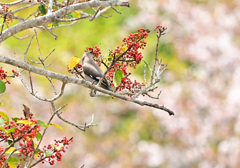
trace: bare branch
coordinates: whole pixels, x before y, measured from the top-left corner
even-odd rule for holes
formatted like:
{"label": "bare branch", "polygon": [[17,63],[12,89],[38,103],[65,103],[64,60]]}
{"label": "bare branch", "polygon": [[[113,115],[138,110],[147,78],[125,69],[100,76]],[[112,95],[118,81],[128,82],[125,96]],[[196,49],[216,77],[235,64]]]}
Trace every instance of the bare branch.
{"label": "bare branch", "polygon": [[149,97],[155,99],[159,99],[159,97],[162,91],[160,91],[156,97],[152,96],[147,93],[145,94]]}
{"label": "bare branch", "polygon": [[30,4],[19,8],[11,12],[13,13],[13,14],[22,10],[30,7],[38,4],[39,3],[34,3],[34,2]]}
{"label": "bare branch", "polygon": [[85,131],[87,127],[88,128],[89,128],[93,126],[97,126],[94,124],[93,125],[94,118],[94,114],[92,115],[92,119],[89,124],[86,124],[86,123],[83,125],[78,125],[63,118],[61,116],[58,112],[57,115],[59,118],[60,119],[65,122],[73,126],[74,126],[82,131]]}
{"label": "bare branch", "polygon": [[35,11],[28,16],[23,20],[25,20],[29,19],[29,18],[38,12],[38,10]]}
{"label": "bare branch", "polygon": [[45,30],[49,31],[54,37],[55,40],[57,40],[58,36],[52,32],[52,29],[48,29],[45,25],[44,28],[45,26]]}
{"label": "bare branch", "polygon": [[100,8],[99,6],[93,17],[88,19],[91,21],[93,20],[97,17],[96,16],[100,10],[101,6]]}
{"label": "bare branch", "polygon": [[[31,36],[32,35],[28,35],[23,37],[18,37],[14,35],[12,36],[18,39],[18,40],[22,40],[27,38]],[[5,25],[9,28],[8,24]]]}
{"label": "bare branch", "polygon": [[12,36],[19,40],[22,40],[27,38],[31,36],[32,35],[28,35],[23,37],[18,37],[14,35]]}
{"label": "bare branch", "polygon": [[146,63],[144,66],[144,79],[145,85],[147,88],[147,84],[146,73]]}
{"label": "bare branch", "polygon": [[67,6],[58,10],[57,11],[47,15],[39,16],[40,17],[30,19],[19,23],[3,31],[2,35],[0,37],[0,43],[15,34],[22,31],[33,27],[37,27],[51,23],[57,22],[58,20],[56,19],[59,19],[63,17],[68,13],[70,13],[74,11],[87,8],[98,7],[116,6],[120,6],[129,7],[129,3],[127,2],[117,2],[114,0],[109,0],[107,1],[90,1],[83,3],[74,4],[69,6]]}
{"label": "bare branch", "polygon": [[56,18],[56,21],[59,22],[71,22],[76,21],[90,17],[92,15],[84,15],[86,16],[82,16],[77,18],[68,19],[64,19]]}
{"label": "bare branch", "polygon": [[112,6],[110,7],[118,13],[121,14],[121,12],[117,10],[117,9]]}
{"label": "bare branch", "polygon": [[37,64],[41,64],[41,62],[39,62],[32,60],[28,58],[28,60],[32,62],[33,63]]}
{"label": "bare branch", "polygon": [[49,0],[48,12],[47,15],[52,14],[52,10],[54,10],[52,8],[53,4],[53,0]]}
{"label": "bare branch", "polygon": [[30,41],[30,43],[29,43],[27,48],[24,54],[24,61],[26,64],[26,56],[30,46],[33,39],[34,35],[33,35]]}
{"label": "bare branch", "polygon": [[29,77],[31,89],[31,92],[34,93],[34,91],[32,81],[31,72],[29,70]]}
{"label": "bare branch", "polygon": [[55,50],[54,48],[43,60],[46,61],[46,60]]}
{"label": "bare branch", "polygon": [[25,1],[26,0],[20,0],[18,1],[17,1],[9,3],[4,3],[0,2],[0,6],[1,5],[13,6],[21,3]]}
{"label": "bare branch", "polygon": [[56,95],[51,99],[48,100],[50,101],[54,101],[58,99],[63,95],[66,84],[66,83],[63,82],[61,88],[60,93]]}
{"label": "bare branch", "polygon": [[[34,32],[35,30],[35,35],[37,43],[39,54],[40,55],[39,59],[43,66],[46,71],[47,66],[46,68],[46,66],[43,58],[41,54],[40,48],[37,36],[37,33],[35,29]],[[57,94],[55,87],[52,82],[52,79],[48,77],[46,77],[50,83],[52,87],[55,94],[56,96]],[[48,55],[49,56],[52,52]]]}

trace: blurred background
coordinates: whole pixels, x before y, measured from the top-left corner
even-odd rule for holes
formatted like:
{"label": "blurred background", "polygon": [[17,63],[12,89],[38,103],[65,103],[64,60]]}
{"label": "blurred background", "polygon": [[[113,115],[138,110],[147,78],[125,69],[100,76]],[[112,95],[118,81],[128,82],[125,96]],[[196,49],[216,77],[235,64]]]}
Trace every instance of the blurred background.
{"label": "blurred background", "polygon": [[[55,49],[48,61],[51,65],[48,70],[71,76],[67,71],[67,63],[72,56],[77,55],[81,57],[86,47],[101,46],[102,54],[107,55],[109,51],[120,45],[124,37],[136,32],[138,28],[148,28],[152,31],[147,39],[147,46],[143,52],[144,60],[152,65],[155,52],[156,42],[156,34],[153,30],[158,24],[167,27],[166,35],[161,38],[159,57],[168,65],[169,70],[164,72],[158,89],[163,90],[159,100],[153,100],[146,97],[140,97],[141,100],[145,100],[164,105],[175,112],[175,116],[169,116],[166,112],[147,107],[143,107],[132,103],[110,98],[91,98],[86,88],[71,84],[67,85],[64,95],[57,102],[58,107],[63,105],[68,104],[63,110],[63,117],[75,123],[82,124],[90,122],[93,113],[95,116],[94,123],[98,125],[83,132],[55,118],[53,122],[63,127],[63,131],[50,126],[42,145],[46,145],[52,143],[54,139],[60,139],[65,136],[74,137],[74,141],[64,155],[62,160],[53,166],[61,168],[69,167],[78,168],[84,164],[86,168],[159,168],[163,167],[176,168],[237,168],[240,164],[240,65],[240,0],[130,0],[130,8],[115,7],[123,14],[119,14],[110,9],[105,15],[114,15],[109,18],[100,17],[91,22],[86,19],[70,27],[56,28],[53,32],[59,36],[57,40],[48,32],[37,29],[39,43],[43,57],[47,56],[51,51]],[[7,90],[2,97],[4,105],[0,107],[0,111],[4,111],[11,117],[22,117],[22,104],[28,105],[36,118],[47,122],[50,116],[50,105],[33,98],[23,86],[18,77],[10,80],[12,84],[7,86]],[[0,45],[0,55],[14,58],[14,52],[18,60],[23,60],[30,38],[21,41],[11,37]],[[50,85],[45,78],[38,75],[33,75],[33,85],[39,95],[49,98],[53,96]],[[37,61],[39,54],[36,43],[36,39],[34,39],[26,56]],[[133,71],[132,79],[143,81],[143,64]],[[18,37],[34,33],[33,29],[17,34]],[[25,72],[24,80],[29,84],[28,73]],[[17,68],[1,64],[6,69],[15,69]],[[54,81],[59,92],[60,82]],[[27,15],[27,13],[19,13],[19,15]],[[45,163],[44,167],[51,167]],[[44,166],[40,163],[37,167]],[[29,8],[29,12],[33,10]]]}

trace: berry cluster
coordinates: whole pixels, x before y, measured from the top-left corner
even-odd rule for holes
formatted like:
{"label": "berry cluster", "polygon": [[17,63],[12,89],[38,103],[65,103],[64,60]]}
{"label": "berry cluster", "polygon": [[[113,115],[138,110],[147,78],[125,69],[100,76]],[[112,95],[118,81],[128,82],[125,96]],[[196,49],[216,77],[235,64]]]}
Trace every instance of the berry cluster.
{"label": "berry cluster", "polygon": [[73,142],[73,138],[68,139],[65,137],[61,140],[54,140],[55,143],[51,145],[50,143],[48,146],[44,146],[43,150],[39,152],[39,153],[38,157],[41,159],[42,163],[47,162],[51,165],[54,165],[55,161],[55,158],[57,161],[61,161],[62,159],[62,154],[61,152],[65,153],[65,150],[68,149],[68,145],[72,142]]}
{"label": "berry cluster", "polygon": [[164,32],[167,28],[159,25],[155,27],[154,31],[156,31],[156,33],[160,33],[160,34]]}
{"label": "berry cluster", "polygon": [[[34,118],[32,113],[31,113],[30,117],[20,118],[15,118],[11,121],[5,121],[4,124],[0,130],[0,142],[5,142],[12,146],[15,146],[15,144],[18,144],[19,148],[13,148],[19,153],[17,157],[20,157],[20,161],[26,161],[26,158],[30,158],[35,159],[37,154],[39,160],[35,163],[40,163],[40,162],[44,163],[47,162],[51,165],[55,164],[54,163],[54,160],[61,161],[62,159],[62,152],[66,152],[65,151],[70,143],[73,142],[73,138],[69,139],[68,140],[65,136],[62,140],[55,140],[54,144],[46,146],[44,146],[42,150],[38,149],[37,153],[36,150],[36,145],[34,142],[34,138],[38,136],[40,134],[41,128],[41,127],[37,120]],[[2,167],[7,158],[6,156],[7,150],[1,144],[0,147],[0,167]],[[17,164],[18,168],[22,168],[21,167],[20,163]],[[7,163],[5,167],[10,167]],[[0,120],[4,120],[3,119],[0,115]]]}
{"label": "berry cluster", "polygon": [[[27,117],[24,119],[22,118],[10,121],[8,125],[7,121],[5,121],[0,132],[0,137],[1,141],[7,142],[11,145],[18,143],[20,147],[19,150],[20,154],[18,154],[19,157],[23,156],[27,156],[31,157],[33,153],[34,149],[33,139],[41,129],[39,124],[38,126],[37,121],[37,120],[31,116],[32,117]],[[4,149],[0,144],[0,155],[2,156],[0,159],[0,166],[2,166],[3,165],[5,160],[6,160],[6,156],[4,152],[3,154]],[[21,158],[20,160],[26,160]]]}
{"label": "berry cluster", "polygon": [[126,89],[130,91],[132,91],[132,89],[139,89],[143,86],[145,86],[145,84],[136,81],[136,79],[133,83],[129,77],[131,75],[130,71],[128,74],[127,70],[127,66],[135,68],[141,61],[143,57],[141,51],[140,53],[139,49],[144,49],[145,46],[146,48],[146,43],[144,40],[148,35],[149,31],[148,29],[140,28],[142,29],[138,29],[138,33],[131,34],[126,38],[122,39],[123,43],[121,46],[122,47],[118,46],[117,47],[109,56],[113,58],[112,62],[115,62],[112,66],[106,78],[111,81],[112,86],[113,85],[112,80],[113,82],[113,73],[115,73],[119,68],[124,73],[124,77],[121,80],[121,84],[115,88],[120,91]]}
{"label": "berry cluster", "polygon": [[[139,64],[141,61],[143,57],[141,52],[137,51],[140,49],[144,49],[145,46],[146,48],[146,42],[142,39],[145,39],[150,31],[147,29],[146,29],[140,28],[142,29],[138,29],[138,33],[132,34],[131,34],[126,38],[123,39],[123,43],[122,47],[125,47],[130,48],[127,52],[127,54],[123,55],[123,58],[127,61],[125,62],[130,62],[130,66],[136,68],[137,64]],[[121,51],[124,51],[124,49],[125,48],[121,48]],[[119,52],[117,54],[121,54],[123,53]],[[116,54],[117,53],[113,53],[114,54]]]}
{"label": "berry cluster", "polygon": [[18,77],[18,73],[16,71],[12,70],[12,74],[13,72],[12,76],[7,76],[7,71],[3,70],[2,66],[1,68],[0,66],[0,80],[4,81],[4,83],[10,84],[10,81],[5,78],[10,77]]}
{"label": "berry cluster", "polygon": [[[0,159],[0,165],[4,165],[3,164],[6,159],[6,155],[4,154],[3,154]],[[4,149],[0,144],[0,155],[4,150]]]}
{"label": "berry cluster", "polygon": [[3,12],[2,16],[1,17],[5,20],[2,22],[7,22],[8,25],[10,23],[8,22],[12,20],[12,15],[13,14],[9,13],[9,7],[5,6],[6,5],[1,5]]}

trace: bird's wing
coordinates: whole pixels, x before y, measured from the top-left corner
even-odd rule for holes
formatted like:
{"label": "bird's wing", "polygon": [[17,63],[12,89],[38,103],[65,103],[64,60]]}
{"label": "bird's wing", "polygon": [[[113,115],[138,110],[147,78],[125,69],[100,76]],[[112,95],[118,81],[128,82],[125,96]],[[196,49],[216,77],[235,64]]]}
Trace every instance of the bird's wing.
{"label": "bird's wing", "polygon": [[[102,71],[99,67],[97,68],[93,66],[84,65],[83,68],[83,70],[84,74],[91,78],[93,80],[97,82],[99,82],[100,78],[103,76],[103,72]],[[111,90],[111,88],[107,80],[106,79],[105,77],[102,81],[101,86],[106,89],[109,90]]]}
{"label": "bird's wing", "polygon": [[100,73],[103,71],[98,72],[100,71],[93,66],[83,65],[83,70],[84,74],[88,76],[97,81],[99,81],[99,80],[102,76],[104,74]]}

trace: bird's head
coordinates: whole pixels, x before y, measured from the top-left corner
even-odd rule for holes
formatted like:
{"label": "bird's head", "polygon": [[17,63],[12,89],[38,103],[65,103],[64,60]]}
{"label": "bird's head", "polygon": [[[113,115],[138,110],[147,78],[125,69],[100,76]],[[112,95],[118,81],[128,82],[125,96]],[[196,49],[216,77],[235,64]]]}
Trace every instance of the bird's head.
{"label": "bird's head", "polygon": [[91,52],[85,52],[82,57],[81,60],[82,58],[82,62],[86,61],[93,60],[93,53]]}

